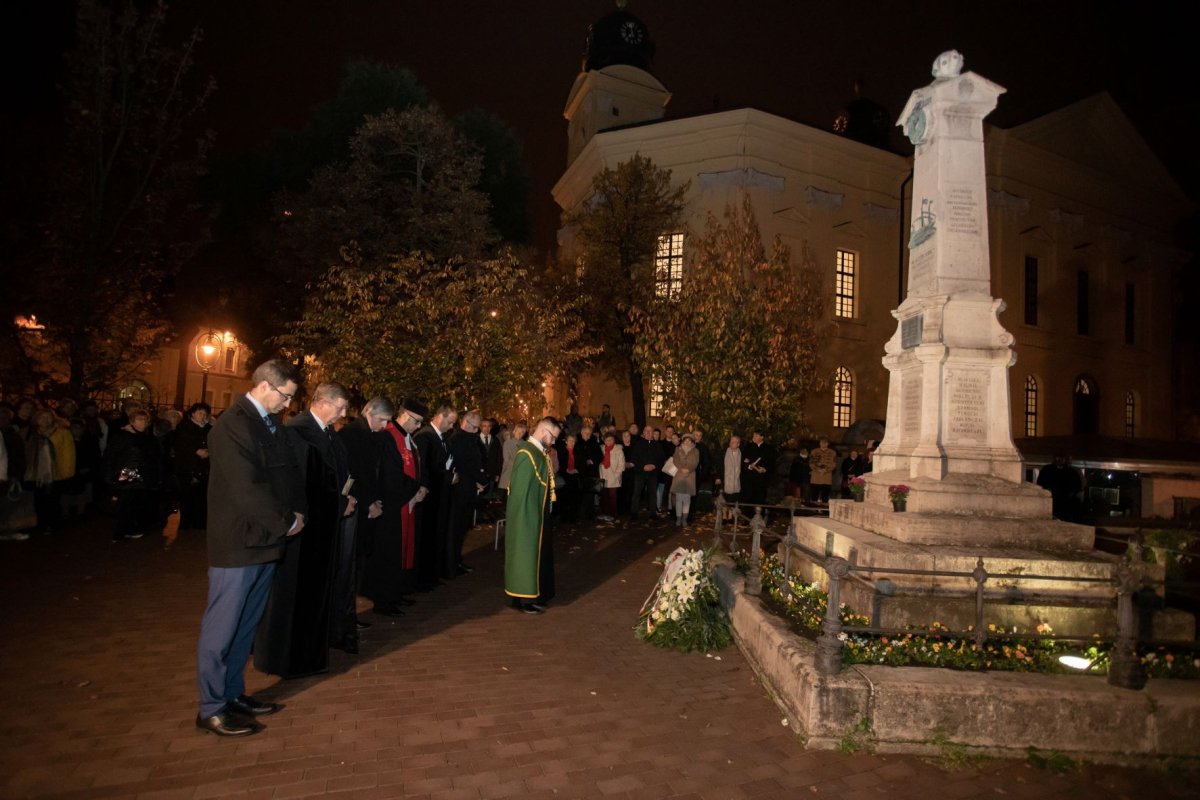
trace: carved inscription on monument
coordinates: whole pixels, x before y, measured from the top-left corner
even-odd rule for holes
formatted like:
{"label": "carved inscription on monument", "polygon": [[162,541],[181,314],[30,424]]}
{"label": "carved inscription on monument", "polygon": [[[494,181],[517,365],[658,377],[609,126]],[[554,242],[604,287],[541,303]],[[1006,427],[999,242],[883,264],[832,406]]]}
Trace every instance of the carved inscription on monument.
{"label": "carved inscription on monument", "polygon": [[982,227],[981,202],[978,189],[974,184],[950,184],[946,193],[944,205],[945,211],[942,222],[948,232],[957,234],[980,235]]}
{"label": "carved inscription on monument", "polygon": [[920,431],[921,401],[921,379],[919,374],[915,372],[902,378],[902,439],[910,441],[918,438]]}
{"label": "carved inscription on monument", "polygon": [[930,240],[917,250],[910,253],[908,290],[910,294],[931,292],[933,288],[935,249],[934,241]]}
{"label": "carved inscription on monument", "polygon": [[908,349],[918,346],[921,343],[923,334],[923,314],[919,314],[901,321],[901,327],[902,349]]}
{"label": "carved inscription on monument", "polygon": [[987,371],[957,369],[947,372],[947,403],[946,407],[948,439],[958,442],[968,442],[987,443],[987,393],[989,380]]}

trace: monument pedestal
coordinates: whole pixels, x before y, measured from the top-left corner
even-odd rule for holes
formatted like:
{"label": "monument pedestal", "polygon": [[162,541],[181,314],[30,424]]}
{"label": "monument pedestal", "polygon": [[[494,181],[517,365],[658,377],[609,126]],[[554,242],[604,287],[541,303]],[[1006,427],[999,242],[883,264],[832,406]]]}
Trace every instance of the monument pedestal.
{"label": "monument pedestal", "polygon": [[[1015,483],[984,474],[952,474],[940,479],[911,478],[909,471],[874,472],[864,476],[866,487],[864,503],[830,502],[830,520],[911,544],[1025,548],[1065,554],[1089,552],[1094,548],[1094,528],[1052,519],[1049,494],[1039,487],[1028,483]],[[894,513],[888,494],[888,486],[902,484],[910,488],[905,513]]]}
{"label": "monument pedestal", "polygon": [[[796,517],[789,540],[816,552],[841,557],[858,566],[893,569],[961,572],[963,577],[935,576],[883,571],[862,574],[863,580],[843,581],[840,599],[858,613],[867,614],[882,628],[923,627],[936,621],[953,629],[964,630],[975,622],[974,578],[969,577],[981,557],[989,574],[1007,574],[1019,577],[987,581],[984,594],[986,622],[1005,628],[1016,626],[1028,631],[1045,622],[1062,635],[1116,635],[1115,571],[1122,558],[1094,550],[1063,551],[1045,546],[1045,537],[1091,536],[1094,529],[1053,520],[1035,522],[999,517],[898,513],[877,504],[837,500],[830,501],[830,518]],[[1189,613],[1160,608],[1143,619],[1143,637],[1185,640],[1195,638],[1195,618]],[[788,571],[828,591],[828,577],[821,565],[794,555],[788,559]],[[1152,580],[1162,580],[1164,567],[1145,564],[1145,576]],[[1056,580],[1021,579],[1020,575],[1058,576]],[[1020,528],[1032,530],[1027,544],[1021,544]],[[958,531],[959,542],[949,542],[948,533]],[[1006,537],[1009,544],[999,545],[990,540]]]}

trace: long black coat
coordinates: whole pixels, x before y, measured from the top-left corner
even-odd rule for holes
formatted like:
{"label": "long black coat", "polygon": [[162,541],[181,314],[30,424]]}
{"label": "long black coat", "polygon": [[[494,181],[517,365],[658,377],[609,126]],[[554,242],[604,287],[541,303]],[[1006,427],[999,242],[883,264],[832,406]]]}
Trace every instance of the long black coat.
{"label": "long black coat", "polygon": [[286,677],[295,677],[327,670],[331,589],[335,563],[334,553],[343,512],[348,502],[341,492],[349,473],[345,448],[330,431],[324,430],[308,410],[290,420],[287,425],[302,474],[309,513],[302,533],[287,539],[283,558],[275,572],[269,601],[258,630],[254,650],[254,664],[261,671]]}
{"label": "long black coat", "polygon": [[[374,435],[380,447],[380,463],[378,489],[384,512],[374,522],[374,544],[366,563],[364,594],[380,606],[395,606],[403,595],[411,593],[417,586],[417,571],[415,563],[407,566],[404,558],[406,545],[402,524],[402,510],[420,490],[421,463],[419,449],[411,451],[416,459],[416,479],[405,474],[403,456],[399,448],[405,446],[401,430],[401,445],[397,444],[391,433],[385,430]],[[417,537],[425,501],[414,506],[417,528],[411,534]],[[395,427],[395,423],[389,423],[389,427]]]}
{"label": "long black coat", "polygon": [[422,512],[418,515],[417,574],[418,585],[424,587],[435,585],[443,573],[441,562],[444,558],[449,528],[451,472],[447,467],[449,456],[448,444],[431,425],[424,425],[413,437],[418,450],[421,467],[421,483],[429,492],[420,505]]}
{"label": "long black coat", "polygon": [[[774,476],[776,456],[775,449],[765,442],[759,446],[752,441],[741,445],[743,464],[741,480],[742,482],[741,503],[766,503],[769,480]],[[748,468],[753,464],[766,470],[759,472]]]}

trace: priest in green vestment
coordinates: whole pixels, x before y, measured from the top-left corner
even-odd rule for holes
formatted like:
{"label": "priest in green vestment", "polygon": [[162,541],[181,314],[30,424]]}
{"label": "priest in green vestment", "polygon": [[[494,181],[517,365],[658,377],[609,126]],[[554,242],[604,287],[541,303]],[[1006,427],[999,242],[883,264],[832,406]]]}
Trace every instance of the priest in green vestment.
{"label": "priest in green vestment", "polygon": [[519,445],[514,456],[508,491],[505,531],[505,590],[515,608],[526,613],[541,614],[554,593],[553,553],[549,507],[554,498],[554,473],[549,450],[560,433],[561,427],[555,418],[547,417],[537,424],[529,439]]}

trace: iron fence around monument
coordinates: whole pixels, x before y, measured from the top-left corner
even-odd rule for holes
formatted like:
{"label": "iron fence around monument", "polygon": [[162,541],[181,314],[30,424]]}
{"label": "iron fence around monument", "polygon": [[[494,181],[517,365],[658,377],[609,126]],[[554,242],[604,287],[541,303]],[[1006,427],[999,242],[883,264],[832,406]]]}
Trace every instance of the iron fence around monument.
{"label": "iron fence around monument", "polygon": [[[884,574],[971,579],[976,585],[973,590],[910,590],[890,593],[886,596],[933,597],[940,599],[975,599],[974,626],[967,630],[939,629],[939,636],[969,638],[981,649],[990,637],[985,612],[988,581],[1051,581],[1112,586],[1117,609],[1117,635],[1112,649],[1108,683],[1122,688],[1141,689],[1148,678],[1137,652],[1138,645],[1177,645],[1196,647],[1195,637],[1190,641],[1141,639],[1135,596],[1142,590],[1165,586],[1165,580],[1146,579],[1136,562],[1119,561],[1112,578],[1028,573],[988,572],[984,559],[978,556],[973,571],[921,569],[859,565],[829,552],[820,552],[788,538],[787,533],[769,532],[760,508],[791,510],[790,506],[753,506],[756,512],[750,521],[751,548],[745,586],[747,594],[758,595],[762,592],[760,552],[764,536],[772,536],[783,544],[783,592],[790,596],[791,557],[794,552],[823,569],[828,579],[827,605],[817,642],[816,668],[823,674],[837,674],[842,668],[844,638],[851,634],[903,636],[915,632],[913,628],[894,628],[879,626],[879,603],[872,603],[871,625],[846,625],[839,617],[841,590],[846,581],[858,582],[876,596],[881,595],[877,583],[866,576]],[[1003,633],[1004,640],[1049,640],[1086,643],[1094,642],[1094,635],[1047,633]],[[1054,597],[1057,606],[1083,608],[1097,606],[1097,598],[1059,594]],[[719,546],[724,532],[721,513],[723,502],[718,499],[713,546]],[[731,534],[730,553],[736,550],[738,507],[751,504],[728,504],[735,506],[735,522]],[[793,509],[788,518],[789,532],[795,516],[802,515]],[[1008,599],[1007,604],[1028,604],[1027,601]]]}

